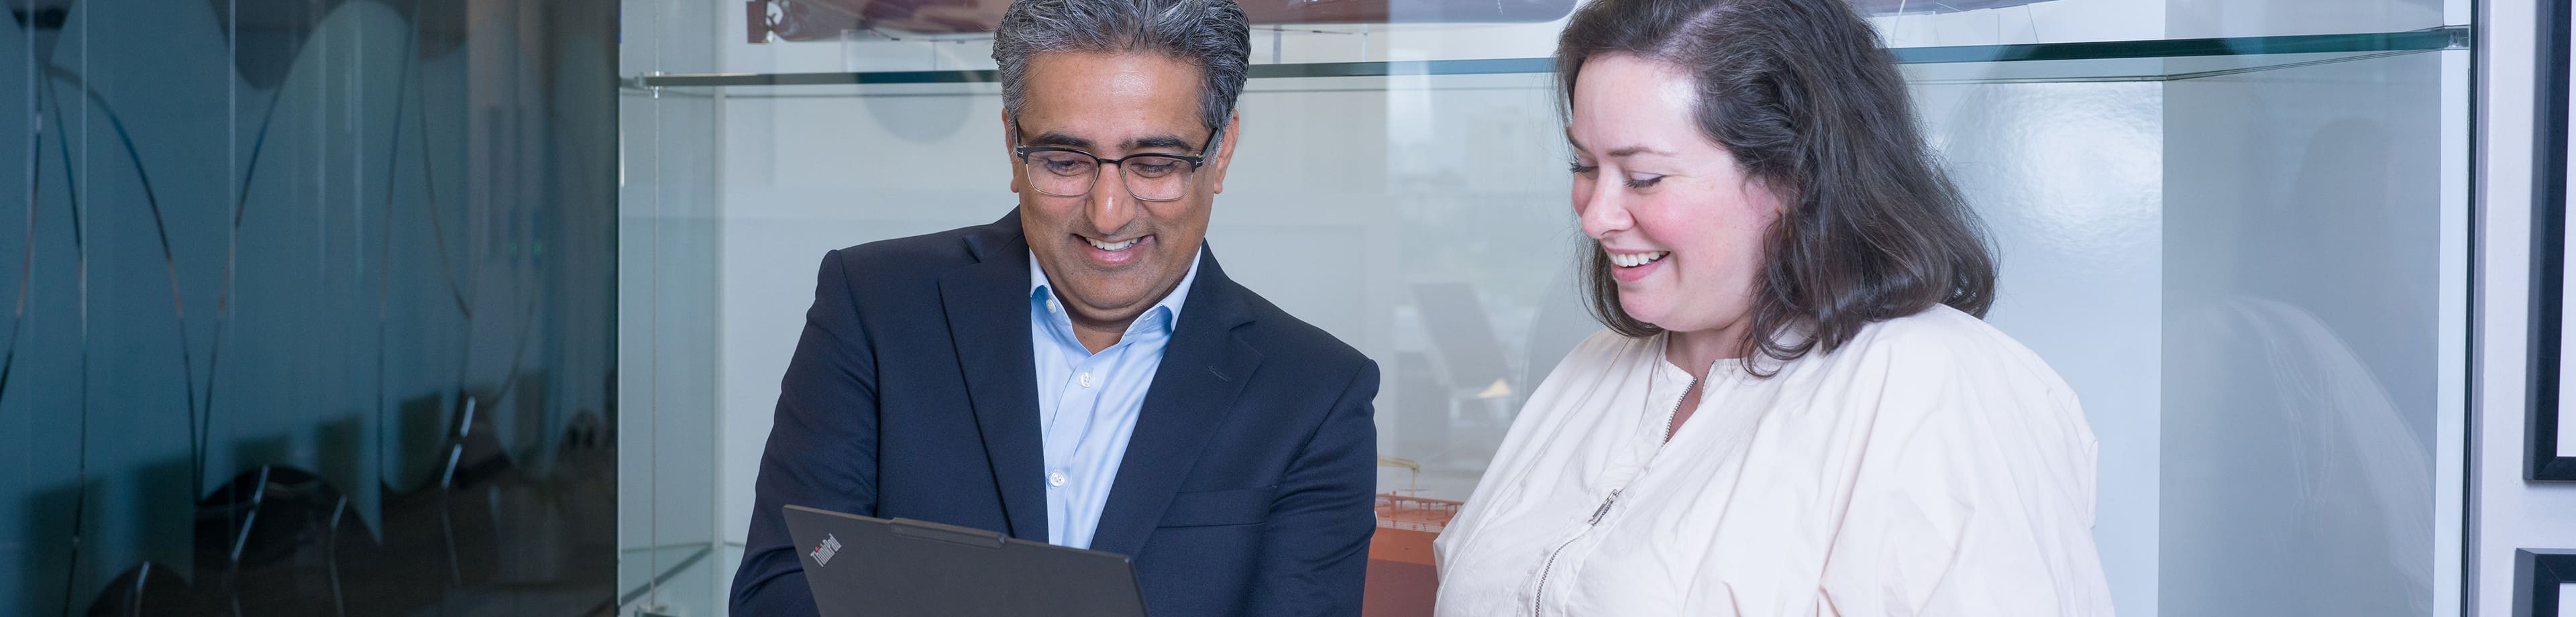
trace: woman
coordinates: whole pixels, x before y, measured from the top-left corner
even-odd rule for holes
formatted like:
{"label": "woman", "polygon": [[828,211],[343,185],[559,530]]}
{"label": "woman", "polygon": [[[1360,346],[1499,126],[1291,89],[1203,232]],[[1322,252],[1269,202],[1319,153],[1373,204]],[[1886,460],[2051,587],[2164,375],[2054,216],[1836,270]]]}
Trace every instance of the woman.
{"label": "woman", "polygon": [[2070,388],[2030,351],[1979,319],[1993,300],[1994,265],[1980,227],[1918,136],[1904,85],[1869,25],[1838,0],[1593,0],[1571,18],[1556,56],[1573,156],[1573,208],[1591,239],[1588,286],[1595,315],[1609,327],[1574,349],[1532,395],[1469,502],[1437,541],[1440,615],[2108,615],[2111,610],[2092,538],[2095,442]]}

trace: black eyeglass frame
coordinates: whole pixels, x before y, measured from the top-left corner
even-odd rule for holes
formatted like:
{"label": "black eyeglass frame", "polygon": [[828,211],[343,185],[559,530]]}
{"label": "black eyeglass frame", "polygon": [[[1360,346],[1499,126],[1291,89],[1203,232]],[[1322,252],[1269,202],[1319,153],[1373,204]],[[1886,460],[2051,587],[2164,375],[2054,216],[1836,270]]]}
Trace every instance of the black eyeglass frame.
{"label": "black eyeglass frame", "polygon": [[[1136,194],[1132,188],[1126,186],[1127,170],[1121,163],[1139,158],[1160,158],[1178,160],[1189,164],[1189,170],[1193,172],[1206,165],[1207,154],[1191,155],[1155,152],[1138,153],[1115,159],[1107,158],[1079,149],[1060,147],[1038,147],[1015,145],[1013,151],[1016,157],[1026,164],[1031,155],[1042,152],[1062,152],[1081,155],[1093,159],[1098,166],[1116,166],[1121,178],[1121,187],[1127,189],[1131,197],[1141,201],[1158,202],[1178,201],[1184,197],[1149,199]],[[1095,171],[1084,192],[1071,195],[1058,195],[1030,186],[1041,194],[1057,197],[1082,197],[1095,190],[1100,175]],[[1215,127],[1199,151],[1203,153],[1210,153],[1223,134],[1223,127]],[[1018,136],[1024,132],[1013,118],[1011,124],[1013,144],[1019,142]]]}

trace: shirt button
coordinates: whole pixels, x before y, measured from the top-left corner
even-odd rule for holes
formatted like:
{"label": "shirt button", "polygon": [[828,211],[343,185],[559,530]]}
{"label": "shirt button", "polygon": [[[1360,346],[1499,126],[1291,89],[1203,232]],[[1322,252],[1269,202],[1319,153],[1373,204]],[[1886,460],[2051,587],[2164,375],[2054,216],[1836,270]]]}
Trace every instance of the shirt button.
{"label": "shirt button", "polygon": [[1060,472],[1051,472],[1048,477],[1048,482],[1051,487],[1062,487],[1067,483],[1068,479],[1064,473]]}
{"label": "shirt button", "polygon": [[1079,375],[1079,382],[1082,387],[1092,387],[1096,384],[1092,373],[1088,372],[1084,372]]}
{"label": "shirt button", "polygon": [[1057,300],[1051,297],[1046,300],[1045,304],[1047,309],[1051,314],[1054,313],[1059,312],[1060,308]]}

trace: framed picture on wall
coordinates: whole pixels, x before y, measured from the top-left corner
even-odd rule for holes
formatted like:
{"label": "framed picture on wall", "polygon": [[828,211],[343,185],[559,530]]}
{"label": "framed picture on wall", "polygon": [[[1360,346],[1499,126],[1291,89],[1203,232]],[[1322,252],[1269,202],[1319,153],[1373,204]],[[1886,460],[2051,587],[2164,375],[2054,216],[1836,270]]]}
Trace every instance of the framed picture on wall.
{"label": "framed picture on wall", "polygon": [[2576,270],[2568,267],[2569,228],[2567,224],[2570,164],[2575,162],[2569,137],[2571,92],[2570,67],[2576,63],[2571,46],[2571,0],[2547,0],[2540,3],[2538,68],[2532,221],[2529,369],[2527,374],[2526,479],[2534,481],[2576,481],[2576,417],[2571,417],[2566,384],[2576,384],[2576,364],[2563,361],[2564,351],[2576,347],[2567,339],[2576,332],[2569,322],[2568,293],[2576,288],[2569,278]]}
{"label": "framed picture on wall", "polygon": [[2562,549],[2519,549],[2515,556],[2513,617],[2563,617],[2576,614],[2576,550]]}

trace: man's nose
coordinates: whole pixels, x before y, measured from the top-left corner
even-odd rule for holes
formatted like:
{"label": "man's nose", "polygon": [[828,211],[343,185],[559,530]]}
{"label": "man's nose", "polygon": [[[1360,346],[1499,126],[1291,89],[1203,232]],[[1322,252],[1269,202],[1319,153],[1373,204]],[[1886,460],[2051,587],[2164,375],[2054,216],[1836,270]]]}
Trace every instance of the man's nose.
{"label": "man's nose", "polygon": [[1085,198],[1085,213],[1095,232],[1104,235],[1112,234],[1126,228],[1135,216],[1138,203],[1127,191],[1120,169],[1112,166],[1102,168],[1090,192]]}

